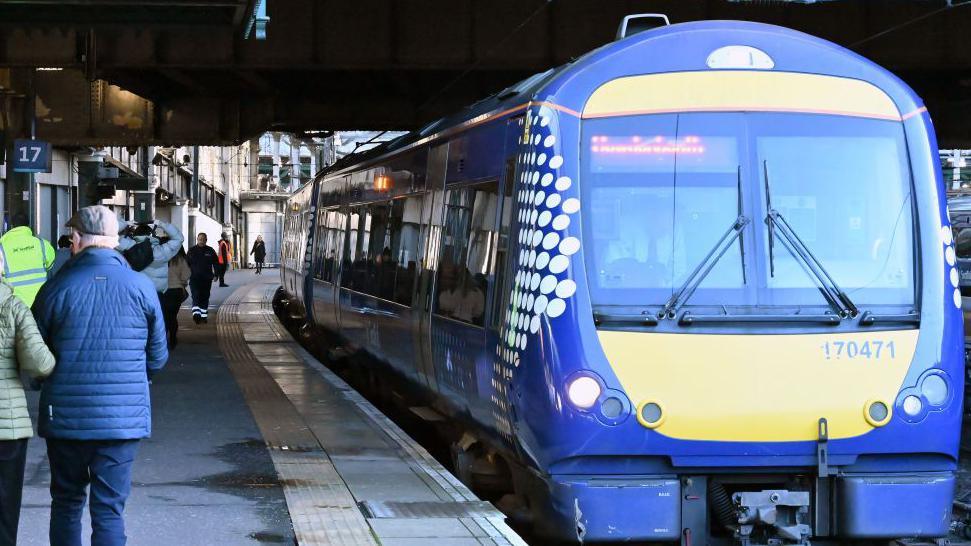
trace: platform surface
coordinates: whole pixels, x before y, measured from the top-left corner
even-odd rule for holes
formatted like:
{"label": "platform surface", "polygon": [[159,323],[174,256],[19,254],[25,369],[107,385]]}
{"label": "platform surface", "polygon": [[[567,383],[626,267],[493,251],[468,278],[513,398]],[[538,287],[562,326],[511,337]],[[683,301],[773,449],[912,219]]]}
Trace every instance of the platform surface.
{"label": "platform surface", "polygon": [[[181,319],[180,344],[152,385],[154,437],[142,443],[134,468],[133,491],[125,514],[130,545],[236,545],[257,544],[426,546],[431,540],[438,546],[526,544],[506,526],[500,513],[491,505],[481,501],[393,423],[291,339],[272,313],[270,299],[278,283],[278,271],[269,270],[261,277],[246,269],[228,275],[229,288],[214,288],[213,301],[219,312],[211,312],[209,325],[195,326],[184,309]],[[30,441],[19,544],[47,545],[49,471],[43,439]],[[29,404],[36,413],[37,394],[31,393]],[[85,516],[85,536],[91,529]]]}

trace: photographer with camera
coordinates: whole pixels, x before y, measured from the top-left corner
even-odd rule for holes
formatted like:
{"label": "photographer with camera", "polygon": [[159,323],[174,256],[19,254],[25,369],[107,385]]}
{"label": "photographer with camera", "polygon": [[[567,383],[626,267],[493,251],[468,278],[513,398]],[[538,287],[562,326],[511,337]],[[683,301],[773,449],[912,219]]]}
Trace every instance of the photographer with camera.
{"label": "photographer with camera", "polygon": [[169,284],[168,263],[182,247],[184,236],[174,225],[158,220],[154,224],[130,224],[123,220],[119,220],[120,233],[118,251],[123,254],[133,270],[141,272],[151,280],[159,297],[161,303]]}

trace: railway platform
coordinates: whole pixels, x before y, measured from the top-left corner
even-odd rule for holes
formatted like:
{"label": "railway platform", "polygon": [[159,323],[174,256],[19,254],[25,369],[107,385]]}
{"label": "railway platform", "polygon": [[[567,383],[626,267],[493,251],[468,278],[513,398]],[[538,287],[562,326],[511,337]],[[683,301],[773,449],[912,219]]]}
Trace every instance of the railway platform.
{"label": "railway platform", "polygon": [[[271,298],[279,282],[274,270],[260,277],[245,269],[227,277],[230,288],[215,288],[212,301],[219,306],[207,325],[194,325],[184,307],[181,319],[180,344],[152,385],[154,437],[142,443],[134,469],[133,491],[125,514],[130,545],[229,545],[264,544],[409,546],[435,541],[436,546],[525,545],[491,504],[479,500],[418,444],[356,392],[299,346],[272,314]],[[19,544],[31,546],[47,544],[49,513],[49,473],[43,440],[36,438],[30,442]],[[28,403],[36,411],[36,392]],[[85,541],[90,530],[85,516]]]}

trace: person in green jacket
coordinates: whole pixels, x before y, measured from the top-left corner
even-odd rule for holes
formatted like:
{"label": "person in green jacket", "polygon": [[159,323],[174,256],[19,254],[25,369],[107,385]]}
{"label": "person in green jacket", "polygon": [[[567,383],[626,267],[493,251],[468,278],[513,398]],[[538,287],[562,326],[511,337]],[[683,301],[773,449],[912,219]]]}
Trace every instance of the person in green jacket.
{"label": "person in green jacket", "polygon": [[4,261],[2,276],[13,288],[14,292],[28,307],[32,306],[34,299],[48,277],[48,271],[52,268],[55,258],[55,252],[53,247],[49,242],[34,235],[29,226],[22,225],[27,222],[20,219],[23,223],[17,222],[18,226],[9,230],[0,237],[0,256]]}
{"label": "person in green jacket", "polygon": [[19,372],[24,372],[34,379],[43,379],[51,374],[55,365],[55,358],[43,340],[31,312],[6,281],[0,281],[0,544],[16,544],[28,440],[33,434],[32,424],[28,413],[25,394]]}

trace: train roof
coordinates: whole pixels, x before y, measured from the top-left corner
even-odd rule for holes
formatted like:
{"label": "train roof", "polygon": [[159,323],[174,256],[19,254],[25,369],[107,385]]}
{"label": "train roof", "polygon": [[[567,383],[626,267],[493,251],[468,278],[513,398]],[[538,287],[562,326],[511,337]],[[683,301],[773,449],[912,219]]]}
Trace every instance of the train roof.
{"label": "train roof", "polygon": [[[773,70],[781,71],[824,74],[868,81],[885,91],[898,106],[901,112],[910,112],[922,105],[920,99],[904,82],[882,67],[852,51],[829,41],[781,26],[742,21],[696,21],[665,26],[639,33],[601,46],[568,63],[534,75],[483,99],[454,114],[433,121],[422,128],[366,151],[348,155],[324,170],[323,174],[341,171],[347,168],[404,148],[482,115],[519,106],[533,99],[553,101],[581,111],[587,95],[571,96],[557,94],[569,83],[580,82],[579,88],[588,88],[614,78],[628,75],[688,71],[707,71],[712,69],[706,64],[708,55],[717,48],[727,45],[746,45],[766,51],[775,62]],[[637,64],[632,66],[628,58],[637,58]],[[604,67],[601,71],[589,70],[595,66]]]}

